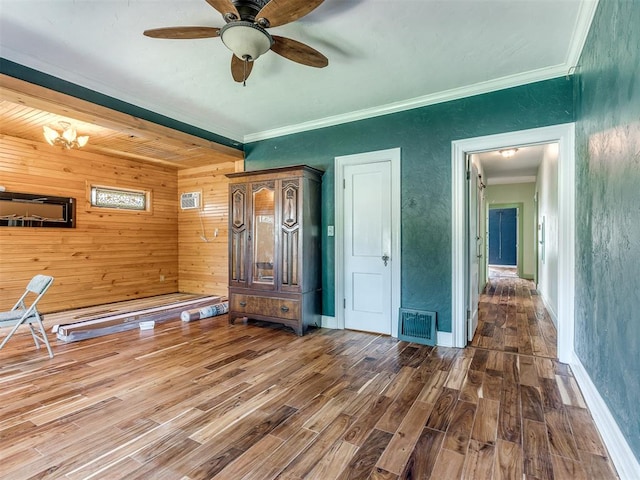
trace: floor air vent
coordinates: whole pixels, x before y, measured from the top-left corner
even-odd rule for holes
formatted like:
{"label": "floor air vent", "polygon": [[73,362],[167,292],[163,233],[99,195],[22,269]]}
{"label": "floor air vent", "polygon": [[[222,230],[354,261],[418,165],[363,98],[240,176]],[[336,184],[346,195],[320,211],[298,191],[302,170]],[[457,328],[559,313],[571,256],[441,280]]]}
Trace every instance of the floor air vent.
{"label": "floor air vent", "polygon": [[400,313],[398,339],[411,342],[428,345],[436,345],[436,313],[427,311],[407,309],[401,308]]}

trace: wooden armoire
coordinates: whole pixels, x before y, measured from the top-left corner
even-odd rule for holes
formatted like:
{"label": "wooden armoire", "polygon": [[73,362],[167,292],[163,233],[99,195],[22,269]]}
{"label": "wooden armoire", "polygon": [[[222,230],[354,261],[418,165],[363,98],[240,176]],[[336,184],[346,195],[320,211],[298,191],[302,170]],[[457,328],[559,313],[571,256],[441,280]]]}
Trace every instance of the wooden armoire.
{"label": "wooden armoire", "polygon": [[308,166],[294,166],[265,170],[227,174],[230,179],[229,192],[229,321],[232,325],[237,318],[252,319],[279,323],[290,327],[299,335],[303,335],[309,326],[321,326],[321,180],[323,172]]}

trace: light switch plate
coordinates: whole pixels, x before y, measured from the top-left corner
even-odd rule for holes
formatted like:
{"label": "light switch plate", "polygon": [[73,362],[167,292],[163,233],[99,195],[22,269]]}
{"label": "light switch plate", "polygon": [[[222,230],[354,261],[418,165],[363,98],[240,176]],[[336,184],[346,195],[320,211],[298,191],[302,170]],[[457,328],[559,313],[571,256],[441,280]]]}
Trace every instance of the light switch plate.
{"label": "light switch plate", "polygon": [[329,225],[327,230],[327,234],[329,237],[333,237],[334,235],[334,227],[333,225]]}

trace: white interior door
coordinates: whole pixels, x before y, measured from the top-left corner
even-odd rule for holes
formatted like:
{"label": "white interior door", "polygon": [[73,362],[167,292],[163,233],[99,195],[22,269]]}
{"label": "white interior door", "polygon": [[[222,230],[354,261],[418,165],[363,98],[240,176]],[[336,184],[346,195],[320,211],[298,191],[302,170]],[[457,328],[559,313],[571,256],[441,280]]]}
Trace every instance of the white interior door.
{"label": "white interior door", "polygon": [[389,161],[383,162],[344,166],[344,258],[345,262],[344,295],[345,328],[387,334],[391,334],[392,273],[391,262],[393,262],[391,244],[392,227],[391,220],[391,166]]}
{"label": "white interior door", "polygon": [[479,286],[479,265],[482,254],[482,239],[479,229],[480,223],[481,193],[480,186],[478,180],[478,171],[476,166],[471,164],[469,168],[468,183],[468,238],[467,242],[468,248],[468,319],[468,340],[472,341],[478,322]]}

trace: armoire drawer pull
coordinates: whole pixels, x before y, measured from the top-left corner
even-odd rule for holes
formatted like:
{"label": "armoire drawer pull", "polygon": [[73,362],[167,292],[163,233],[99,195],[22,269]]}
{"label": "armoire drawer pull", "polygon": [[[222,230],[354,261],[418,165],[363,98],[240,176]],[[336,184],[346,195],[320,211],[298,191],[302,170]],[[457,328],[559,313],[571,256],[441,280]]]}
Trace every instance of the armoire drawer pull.
{"label": "armoire drawer pull", "polygon": [[240,304],[239,305],[242,307],[246,307],[247,303],[243,301],[238,303]]}
{"label": "armoire drawer pull", "polygon": [[283,312],[287,312],[289,311],[289,307],[283,305],[282,307],[281,305],[281,311]]}

